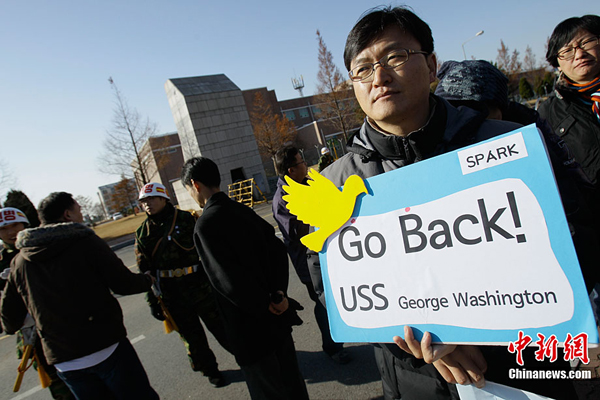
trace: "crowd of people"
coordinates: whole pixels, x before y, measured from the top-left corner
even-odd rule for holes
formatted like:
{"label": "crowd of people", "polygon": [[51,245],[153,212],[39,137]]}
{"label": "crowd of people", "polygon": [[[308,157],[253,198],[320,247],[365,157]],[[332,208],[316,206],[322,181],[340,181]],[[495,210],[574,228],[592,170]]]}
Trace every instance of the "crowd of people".
{"label": "crowd of people", "polygon": [[[212,159],[193,157],[182,166],[181,182],[203,211],[199,218],[174,207],[164,185],[150,182],[140,190],[139,202],[148,216],[135,233],[135,250],[140,273],[131,272],[100,237],[84,225],[80,206],[68,192],[54,192],[37,207],[42,226],[28,227],[28,218],[17,208],[0,209],[2,296],[0,310],[2,331],[11,334],[35,328],[37,358],[51,377],[53,398],[102,399],[152,399],[159,398],[126,334],[121,307],[113,294],[125,295],[145,292],[152,316],[177,330],[184,344],[193,370],[202,372],[215,387],[226,385],[200,320],[240,366],[252,399],[308,399],[308,392],[297,359],[291,328],[302,323],[297,313],[303,307],[288,295],[289,259],[314,304],[314,316],[321,334],[323,351],[339,365],[352,361],[351,354],[331,338],[318,254],[306,248],[300,240],[311,228],[289,213],[283,195],[284,177],[306,185],[307,166],[298,148],[286,145],[274,156],[280,177],[271,207],[284,241],[276,237],[274,228],[251,209],[230,199],[220,188],[220,171]],[[508,81],[502,72],[486,61],[445,62],[439,70],[430,26],[405,7],[380,7],[365,14],[349,32],[343,57],[357,100],[366,117],[360,130],[347,141],[347,154],[335,161],[324,147],[318,169],[339,188],[351,174],[367,179],[535,123],[544,137],[587,288],[591,292],[600,281],[600,243],[598,197],[600,183],[600,16],[590,15],[566,19],[556,27],[550,38],[546,60],[560,72],[552,96],[540,106],[539,113],[508,99]],[[518,365],[504,346],[446,345],[416,340],[409,326],[388,342],[372,344],[385,399],[458,399],[457,383],[483,387],[487,380],[557,399],[600,398],[599,377],[583,382],[566,379],[512,380],[507,372]],[[566,361],[535,363],[540,369],[566,371],[573,367]],[[534,359],[533,349],[524,352],[525,361]],[[435,93],[431,93],[430,84],[439,79]]]}

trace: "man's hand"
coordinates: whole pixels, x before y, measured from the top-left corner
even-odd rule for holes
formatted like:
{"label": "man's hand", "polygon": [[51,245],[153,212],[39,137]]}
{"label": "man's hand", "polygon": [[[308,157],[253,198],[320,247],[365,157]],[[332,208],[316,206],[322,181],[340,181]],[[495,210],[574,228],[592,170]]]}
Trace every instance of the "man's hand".
{"label": "man's hand", "polygon": [[487,368],[487,364],[480,351],[477,346],[461,345],[432,344],[431,334],[426,331],[420,343],[415,339],[411,327],[405,326],[404,328],[405,340],[396,335],[393,340],[404,351],[433,365],[447,382],[452,383],[467,384],[472,383],[477,387],[482,388],[485,384],[484,374]]}
{"label": "man's hand", "polygon": [[145,272],[144,273],[144,274],[150,276],[151,280],[151,284],[154,285],[156,282],[156,278],[149,272],[151,271],[147,271]]}
{"label": "man's hand", "polygon": [[269,305],[269,311],[274,314],[276,315],[280,315],[285,312],[288,308],[289,307],[289,303],[287,298],[282,291],[278,291],[275,293],[281,296],[282,300],[278,302],[271,301]]}

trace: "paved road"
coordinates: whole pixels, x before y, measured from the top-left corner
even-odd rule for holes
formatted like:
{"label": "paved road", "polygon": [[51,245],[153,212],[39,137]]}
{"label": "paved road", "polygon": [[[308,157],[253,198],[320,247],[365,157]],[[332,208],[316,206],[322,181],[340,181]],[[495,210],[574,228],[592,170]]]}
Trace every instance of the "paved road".
{"label": "paved road", "polygon": [[[232,356],[223,350],[208,332],[209,341],[224,374],[231,383],[226,387],[214,389],[201,374],[193,372],[189,366],[183,345],[176,333],[165,334],[162,324],[151,316],[142,294],[118,298],[124,313],[128,335],[148,373],[151,383],[163,399],[173,400],[188,399],[250,399],[240,370]],[[302,303],[306,308],[299,314],[304,321],[303,326],[295,327],[293,333],[300,366],[306,382],[311,399],[380,399],[382,395],[381,384],[374,360],[372,347],[367,344],[347,344],[355,360],[347,365],[341,366],[334,363],[320,350],[320,334],[312,313],[311,300],[291,267],[289,295]],[[21,391],[15,394],[12,389],[18,363],[15,354],[14,337],[0,336],[0,399],[19,399],[36,400],[51,399],[49,391],[40,387],[37,375],[33,370],[26,372]],[[132,245],[116,251],[127,266],[134,266],[135,262]],[[269,205],[263,204],[256,208],[257,213],[273,224]]]}

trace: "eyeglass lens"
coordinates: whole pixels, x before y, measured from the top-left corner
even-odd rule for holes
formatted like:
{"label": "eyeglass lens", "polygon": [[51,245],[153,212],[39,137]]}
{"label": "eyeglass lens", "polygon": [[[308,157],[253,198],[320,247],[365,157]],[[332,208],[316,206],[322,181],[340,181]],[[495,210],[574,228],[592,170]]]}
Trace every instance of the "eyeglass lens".
{"label": "eyeglass lens", "polygon": [[357,66],[351,70],[351,79],[355,81],[360,81],[365,79],[369,77],[373,74],[375,67],[378,63],[382,67],[388,69],[395,68],[407,62],[409,55],[408,51],[403,49],[396,51],[390,53],[375,63],[368,63],[362,64]]}
{"label": "eyeglass lens", "polygon": [[586,51],[591,49],[598,45],[600,37],[595,37],[589,38],[583,40],[576,46],[571,46],[562,51],[558,55],[558,57],[565,60],[569,60],[574,57],[577,48],[582,49],[580,50]]}

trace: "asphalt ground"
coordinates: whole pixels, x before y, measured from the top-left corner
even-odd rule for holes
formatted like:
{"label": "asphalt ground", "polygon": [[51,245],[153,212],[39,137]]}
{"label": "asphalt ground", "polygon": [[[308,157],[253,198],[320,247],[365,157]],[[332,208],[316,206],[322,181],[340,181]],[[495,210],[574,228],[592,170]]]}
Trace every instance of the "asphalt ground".
{"label": "asphalt ground", "polygon": [[[205,377],[190,369],[183,344],[176,333],[165,334],[163,325],[151,316],[143,294],[119,297],[129,338],[132,342],[148,374],[151,384],[163,399],[250,399],[242,374],[233,357],[219,346],[211,334],[207,332],[210,345],[229,384],[221,388],[213,388]],[[294,328],[293,334],[299,365],[305,379],[310,399],[383,399],[380,379],[374,359],[372,346],[368,344],[345,344],[354,359],[347,365],[337,365],[321,351],[321,338],[313,313],[312,302],[290,264],[290,276],[289,295],[304,305],[305,309],[299,313],[305,324]],[[40,400],[52,398],[48,390],[40,387],[36,372],[32,369],[25,374],[21,390],[17,393],[12,392],[18,364],[15,353],[15,338],[1,334],[0,339],[0,399],[15,399]],[[127,266],[136,271],[133,246],[129,245],[115,251]],[[254,206],[257,213],[275,226],[269,202]]]}

